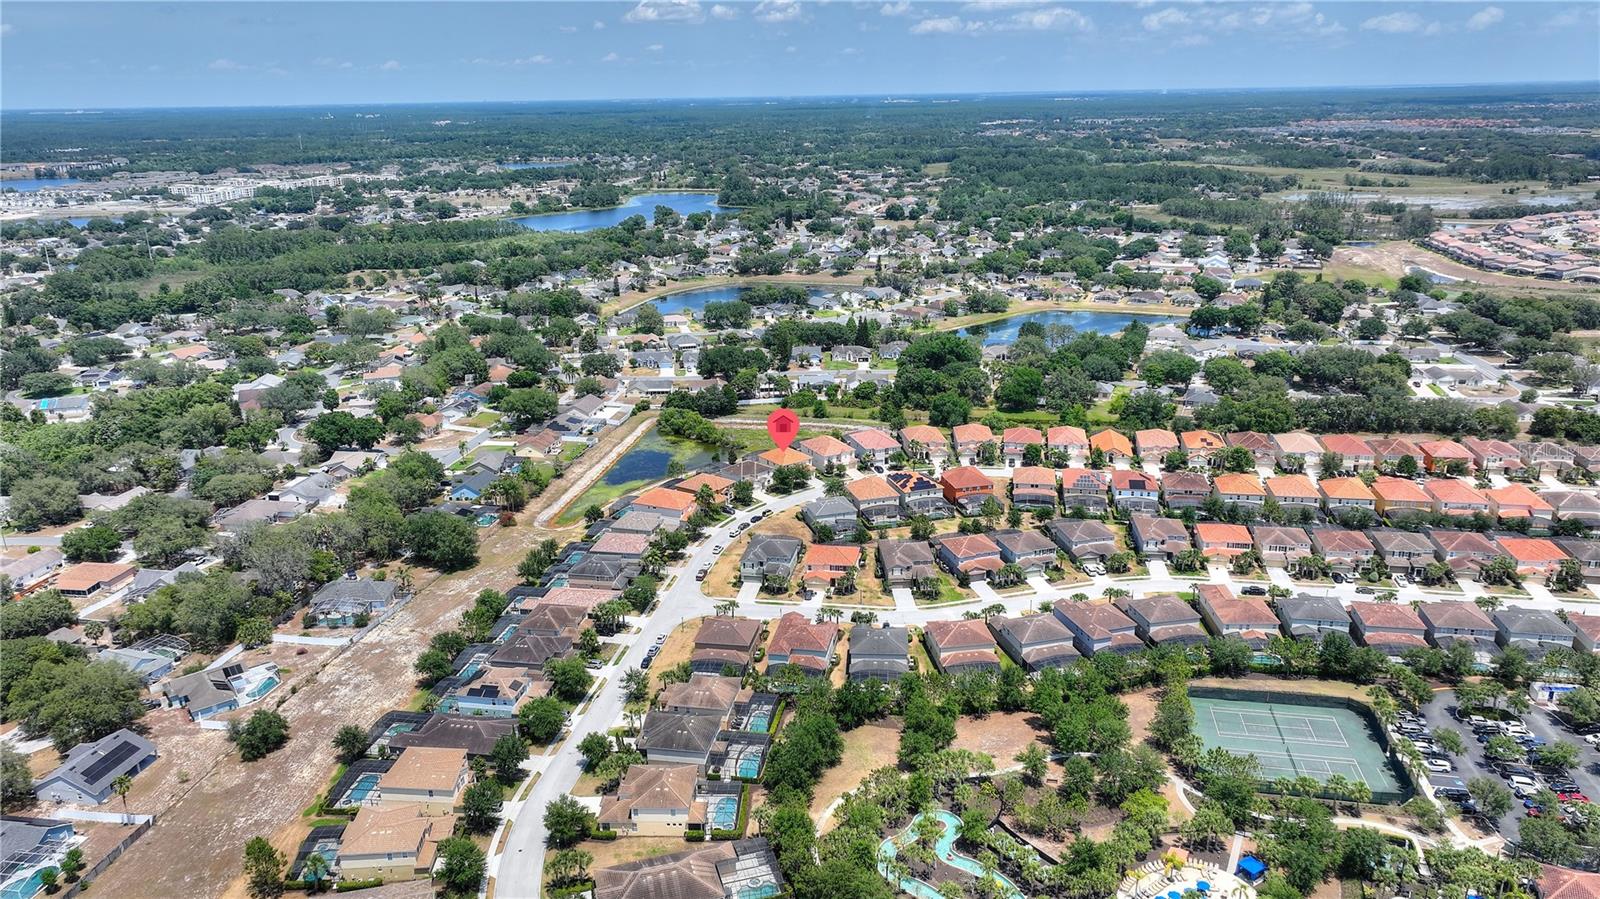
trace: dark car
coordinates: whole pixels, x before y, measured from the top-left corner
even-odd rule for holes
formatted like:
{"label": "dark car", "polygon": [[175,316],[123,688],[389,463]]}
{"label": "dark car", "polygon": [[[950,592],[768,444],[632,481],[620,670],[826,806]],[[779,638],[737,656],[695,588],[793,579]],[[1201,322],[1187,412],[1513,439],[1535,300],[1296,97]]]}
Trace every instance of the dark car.
{"label": "dark car", "polygon": [[1259,586],[1246,586],[1239,591],[1245,595],[1266,595],[1268,591],[1266,588]]}
{"label": "dark car", "polygon": [[640,670],[646,670],[650,668],[653,663],[654,658],[654,654],[647,654],[645,658],[641,662],[639,666]]}

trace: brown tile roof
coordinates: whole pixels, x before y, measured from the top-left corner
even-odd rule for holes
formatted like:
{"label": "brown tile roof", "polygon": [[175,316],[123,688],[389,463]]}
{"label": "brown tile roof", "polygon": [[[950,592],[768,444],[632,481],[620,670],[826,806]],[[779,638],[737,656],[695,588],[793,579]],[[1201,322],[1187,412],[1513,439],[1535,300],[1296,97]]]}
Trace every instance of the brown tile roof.
{"label": "brown tile roof", "polygon": [[990,442],[994,440],[994,435],[991,429],[984,425],[977,423],[969,423],[955,426],[952,430],[956,444],[979,443]]}
{"label": "brown tile roof", "polygon": [[455,815],[421,817],[421,805],[407,803],[388,807],[363,806],[343,833],[339,849],[341,856],[350,857],[361,855],[415,855],[417,869],[431,867],[434,847],[438,841],[451,835],[455,821]]}
{"label": "brown tile roof", "polygon": [[799,612],[789,612],[782,616],[774,628],[768,650],[768,655],[788,655],[797,651],[817,653],[825,651],[831,646],[838,634],[838,625],[831,623],[818,624]]}
{"label": "brown tile roof", "polygon": [[979,487],[986,487],[992,490],[994,485],[992,480],[977,468],[968,466],[946,469],[941,476],[941,482],[957,489],[967,489]]}
{"label": "brown tile roof", "polygon": [[636,764],[628,768],[618,786],[617,794],[603,798],[599,819],[604,824],[627,824],[634,809],[649,810],[688,810],[687,824],[705,824],[705,802],[695,800],[695,791],[699,776],[699,767],[693,764],[671,765],[652,765]]}
{"label": "brown tile roof", "polygon": [[1363,439],[1351,434],[1322,435],[1321,442],[1326,451],[1336,453],[1347,459],[1374,456],[1375,454],[1371,446]]}
{"label": "brown tile roof", "polygon": [[763,626],[763,621],[748,618],[715,616],[704,620],[696,633],[695,646],[732,647],[743,649],[753,645]]}
{"label": "brown tile roof", "polygon": [[1346,608],[1354,617],[1358,617],[1366,628],[1418,630],[1424,630],[1425,626],[1418,613],[1406,604],[1396,602],[1384,603],[1365,601],[1356,601],[1348,604]]}
{"label": "brown tile roof", "polygon": [[467,764],[467,751],[461,748],[423,747],[418,746],[404,749],[389,770],[380,779],[380,789],[384,787],[409,790],[430,790],[452,792],[460,781],[461,775]]}
{"label": "brown tile roof", "polygon": [[980,619],[959,619],[952,621],[939,621],[929,622],[925,627],[926,636],[938,647],[968,647],[977,646],[994,647],[996,643],[992,634],[984,621]]}
{"label": "brown tile roof", "polygon": [[847,491],[856,499],[862,501],[894,499],[899,496],[883,476],[874,475],[849,481],[845,485]]}
{"label": "brown tile roof", "polygon": [[135,566],[119,563],[82,562],[64,569],[57,575],[54,585],[57,589],[79,592],[86,590],[98,584],[113,584],[134,574],[136,570]]}

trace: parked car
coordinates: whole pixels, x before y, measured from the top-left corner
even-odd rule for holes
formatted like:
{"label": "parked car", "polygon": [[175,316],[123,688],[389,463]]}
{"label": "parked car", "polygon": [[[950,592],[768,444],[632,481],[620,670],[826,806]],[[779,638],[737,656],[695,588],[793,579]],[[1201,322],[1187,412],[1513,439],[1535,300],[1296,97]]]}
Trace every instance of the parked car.
{"label": "parked car", "polygon": [[646,670],[650,668],[653,662],[654,656],[649,654],[644,658],[639,665],[640,670]]}
{"label": "parked car", "polygon": [[1375,594],[1376,592],[1375,588],[1368,586],[1358,586],[1355,591],[1358,594],[1368,595]]}
{"label": "parked car", "polygon": [[724,551],[725,547],[720,544],[713,546],[713,555],[720,555]]}
{"label": "parked car", "polygon": [[1454,766],[1449,762],[1445,760],[1437,758],[1427,758],[1424,762],[1425,767],[1430,771],[1440,773],[1448,773],[1453,772]]}
{"label": "parked car", "polygon": [[1396,573],[1392,575],[1392,580],[1397,587],[1405,587],[1409,585],[1409,579],[1404,575]]}
{"label": "parked car", "polygon": [[697,571],[695,580],[703,582],[707,577],[710,569],[707,567],[703,567]]}
{"label": "parked car", "polygon": [[1266,595],[1268,591],[1265,587],[1251,585],[1242,588],[1240,592],[1245,595],[1254,595],[1252,596]]}

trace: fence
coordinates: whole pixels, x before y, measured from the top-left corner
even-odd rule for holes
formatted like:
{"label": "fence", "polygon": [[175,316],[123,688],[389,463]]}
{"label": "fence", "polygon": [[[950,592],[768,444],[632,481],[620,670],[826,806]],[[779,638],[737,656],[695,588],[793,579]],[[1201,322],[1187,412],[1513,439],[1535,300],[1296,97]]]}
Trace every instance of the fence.
{"label": "fence", "polygon": [[62,894],[63,899],[70,899],[88,886],[90,882],[107,868],[136,841],[153,826],[154,820],[153,816],[147,818],[115,845],[103,856],[85,870],[78,881],[69,885]]}

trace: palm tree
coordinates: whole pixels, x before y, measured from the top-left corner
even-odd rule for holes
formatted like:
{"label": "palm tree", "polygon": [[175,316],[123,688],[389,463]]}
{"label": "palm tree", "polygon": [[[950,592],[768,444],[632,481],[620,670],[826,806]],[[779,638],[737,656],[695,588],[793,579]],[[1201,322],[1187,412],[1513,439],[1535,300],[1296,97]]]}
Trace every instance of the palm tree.
{"label": "palm tree", "polygon": [[401,566],[397,571],[395,577],[396,584],[399,590],[404,593],[410,593],[414,585],[414,579],[412,569],[408,566]]}
{"label": "palm tree", "polygon": [[311,884],[310,892],[321,892],[321,882],[329,875],[330,867],[326,859],[319,853],[313,853],[307,857],[303,867],[303,878]]}
{"label": "palm tree", "polygon": [[133,782],[131,776],[124,774],[114,779],[112,783],[112,791],[121,798],[125,813],[127,810],[127,796],[131,789]]}
{"label": "palm tree", "polygon": [[726,616],[732,616],[738,605],[737,600],[728,600],[717,603],[714,607],[715,614],[719,617]]}

